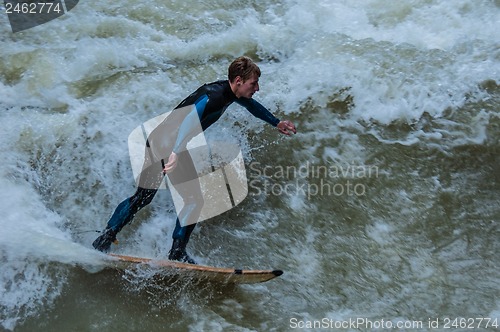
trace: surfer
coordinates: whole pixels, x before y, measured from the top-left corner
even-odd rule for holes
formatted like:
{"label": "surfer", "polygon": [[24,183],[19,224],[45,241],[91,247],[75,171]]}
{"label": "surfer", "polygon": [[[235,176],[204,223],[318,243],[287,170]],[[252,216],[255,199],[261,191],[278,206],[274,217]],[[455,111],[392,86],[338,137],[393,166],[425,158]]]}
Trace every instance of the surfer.
{"label": "surfer", "polygon": [[248,57],[243,56],[233,60],[228,69],[228,79],[203,85],[185,99],[169,114],[167,118],[150,133],[146,141],[144,164],[138,179],[137,191],[118,205],[101,234],[92,244],[95,249],[105,252],[109,251],[111,243],[116,243],[116,234],[133,219],[136,213],[151,202],[166,175],[182,197],[184,204],[177,217],[175,228],[172,235],[173,242],[168,259],[195,264],[197,263],[186,253],[186,246],[204,204],[199,181],[191,181],[197,179],[197,173],[190,154],[186,147],[189,140],[208,128],[220,118],[230,104],[235,102],[246,108],[251,114],[275,127],[284,135],[296,134],[295,124],[287,120],[282,121],[275,117],[262,105],[252,98],[255,92],[259,91],[260,68]]}

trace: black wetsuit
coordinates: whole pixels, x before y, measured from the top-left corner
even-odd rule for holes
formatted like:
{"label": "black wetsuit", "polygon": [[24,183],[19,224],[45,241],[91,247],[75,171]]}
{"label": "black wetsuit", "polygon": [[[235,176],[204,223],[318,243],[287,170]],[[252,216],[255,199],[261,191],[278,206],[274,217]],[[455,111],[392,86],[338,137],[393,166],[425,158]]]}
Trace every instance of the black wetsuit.
{"label": "black wetsuit", "polygon": [[[196,171],[189,153],[186,149],[187,143],[194,137],[209,127],[221,117],[229,105],[235,102],[246,108],[250,113],[274,126],[278,124],[280,120],[275,117],[263,106],[252,98],[237,98],[232,91],[228,81],[224,80],[203,85],[179,104],[172,112],[168,119],[152,131],[148,138],[145,156],[145,165],[140,177],[137,190],[134,195],[121,202],[116,209],[107,224],[107,229],[112,229],[115,234],[131,221],[136,213],[151,202],[163,180],[163,159],[167,160],[172,151],[178,155],[178,165],[168,176],[174,185],[196,177]],[[179,212],[172,238],[187,242],[195,226],[203,204],[199,184],[195,184],[187,189],[182,187],[180,193],[184,201],[184,208]]]}

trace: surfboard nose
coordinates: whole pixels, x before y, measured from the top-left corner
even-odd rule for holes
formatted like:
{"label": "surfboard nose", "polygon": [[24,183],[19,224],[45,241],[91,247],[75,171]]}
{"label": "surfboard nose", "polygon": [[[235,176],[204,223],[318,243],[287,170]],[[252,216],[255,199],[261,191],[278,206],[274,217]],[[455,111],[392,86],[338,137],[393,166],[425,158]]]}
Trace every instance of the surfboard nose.
{"label": "surfboard nose", "polygon": [[282,275],[283,273],[283,271],[281,270],[273,270],[272,273],[273,274],[277,277]]}

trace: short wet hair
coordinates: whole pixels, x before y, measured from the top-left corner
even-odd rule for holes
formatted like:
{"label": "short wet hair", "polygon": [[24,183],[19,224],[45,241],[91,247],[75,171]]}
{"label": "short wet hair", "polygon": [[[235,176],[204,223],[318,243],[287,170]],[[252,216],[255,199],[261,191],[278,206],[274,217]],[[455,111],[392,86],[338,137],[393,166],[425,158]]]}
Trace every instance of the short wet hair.
{"label": "short wet hair", "polygon": [[252,78],[255,74],[259,78],[261,74],[260,68],[254,63],[252,59],[246,56],[242,56],[235,59],[230,65],[228,69],[228,78],[230,82],[233,82],[238,75],[245,81]]}

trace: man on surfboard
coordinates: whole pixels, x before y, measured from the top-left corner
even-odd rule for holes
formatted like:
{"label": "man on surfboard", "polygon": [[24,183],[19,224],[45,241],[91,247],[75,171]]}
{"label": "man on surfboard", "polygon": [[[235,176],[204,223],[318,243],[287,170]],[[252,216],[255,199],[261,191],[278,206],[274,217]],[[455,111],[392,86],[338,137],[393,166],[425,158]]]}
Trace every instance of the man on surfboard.
{"label": "man on surfboard", "polygon": [[196,264],[186,251],[186,246],[197,221],[204,203],[199,182],[196,181],[197,173],[190,154],[186,147],[187,143],[194,137],[214,123],[220,118],[230,104],[235,102],[243,106],[253,115],[277,128],[284,135],[296,134],[296,129],[293,123],[287,120],[281,121],[275,117],[263,106],[252,98],[255,92],[259,91],[259,78],[261,73],[259,68],[250,58],[243,56],[233,60],[228,69],[228,80],[218,81],[203,85],[180,103],[161,124],[151,132],[146,141],[144,164],[138,180],[138,186],[136,192],[118,205],[102,233],[92,244],[95,249],[105,252],[109,251],[111,244],[115,242],[117,233],[126,225],[131,222],[136,213],[151,202],[166,175],[182,197],[184,204],[177,217],[175,228],[172,235],[173,243],[168,258],[172,260]]}

